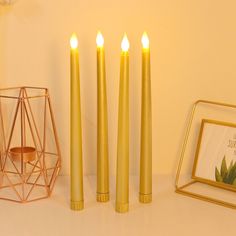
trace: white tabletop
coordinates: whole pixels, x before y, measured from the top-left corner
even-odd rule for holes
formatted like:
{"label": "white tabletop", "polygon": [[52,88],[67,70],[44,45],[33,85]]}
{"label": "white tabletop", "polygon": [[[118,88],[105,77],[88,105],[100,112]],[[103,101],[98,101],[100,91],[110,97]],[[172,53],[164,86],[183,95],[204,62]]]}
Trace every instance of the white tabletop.
{"label": "white tabletop", "polygon": [[96,179],[93,175],[84,178],[85,200],[85,210],[76,212],[69,209],[69,177],[59,177],[52,197],[48,199],[26,204],[21,204],[4,201],[0,201],[0,235],[3,236],[56,236],[77,235],[88,236],[86,235],[101,236],[110,235],[115,236],[134,235],[132,236],[143,235],[177,236],[212,235],[216,236],[229,235],[235,235],[236,231],[236,210],[226,208],[180,195],[174,192],[173,179],[167,176],[154,176],[153,181],[153,202],[150,204],[140,204],[138,201],[138,178],[134,177],[130,178],[130,211],[125,214],[116,213],[114,209],[115,197],[115,182],[113,178],[111,181],[111,201],[107,203],[97,203],[95,194],[96,190]]}

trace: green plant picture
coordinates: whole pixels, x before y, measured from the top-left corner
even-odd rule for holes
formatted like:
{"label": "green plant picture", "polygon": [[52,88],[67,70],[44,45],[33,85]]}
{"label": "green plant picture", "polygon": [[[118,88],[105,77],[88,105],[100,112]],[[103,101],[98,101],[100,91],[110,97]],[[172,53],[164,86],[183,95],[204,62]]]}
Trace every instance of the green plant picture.
{"label": "green plant picture", "polygon": [[221,121],[203,119],[201,123],[196,150],[194,163],[192,173],[192,178],[200,182],[212,185],[217,187],[231,190],[236,191],[236,123],[229,123]]}
{"label": "green plant picture", "polygon": [[224,157],[222,160],[220,170],[216,167],[215,168],[215,179],[218,183],[219,182],[232,185],[236,187],[236,160],[235,162],[231,161],[229,166],[227,168],[227,164],[225,156]]}

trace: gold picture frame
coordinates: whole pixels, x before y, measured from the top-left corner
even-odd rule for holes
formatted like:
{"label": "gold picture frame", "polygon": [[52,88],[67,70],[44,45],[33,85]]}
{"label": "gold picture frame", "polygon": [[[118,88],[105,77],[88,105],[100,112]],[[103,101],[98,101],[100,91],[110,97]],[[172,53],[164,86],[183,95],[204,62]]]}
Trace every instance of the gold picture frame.
{"label": "gold picture frame", "polygon": [[[189,118],[187,122],[187,126],[181,151],[180,152],[180,157],[178,166],[176,174],[175,185],[175,192],[183,195],[215,204],[234,209],[236,209],[236,197],[235,193],[236,189],[232,187],[222,184],[214,183],[203,180],[200,178],[195,178],[193,174],[193,170],[196,160],[197,150],[200,142],[199,137],[201,137],[201,129],[203,119],[217,123],[228,125],[236,126],[236,105],[232,104],[225,103],[205,100],[197,100],[193,105],[189,115]],[[201,110],[203,114],[199,114]]]}
{"label": "gold picture frame", "polygon": [[[220,131],[221,127],[226,132],[225,128],[229,129],[230,132],[232,128],[233,129],[235,133],[233,137],[229,141],[230,143],[235,142],[236,142],[236,125],[235,123],[231,123],[214,120],[203,119],[201,125],[200,130],[195,157],[192,173],[192,179],[198,180],[200,182],[207,183],[207,184],[226,189],[231,190],[236,192],[236,185],[234,185],[227,183],[228,177],[227,179],[227,175],[231,172],[227,172],[230,166],[232,171],[233,164],[227,167],[226,159],[225,158],[225,154],[221,161],[223,162],[225,169],[225,181],[227,181],[223,183],[224,179],[220,180],[221,174],[217,182],[216,176],[215,178],[216,173],[214,174],[215,180],[206,177],[200,176],[197,172],[197,168],[200,161],[200,153],[202,145],[205,140],[204,139],[204,133],[206,133],[206,126],[212,126],[214,130],[214,125]],[[227,146],[225,140],[226,142],[227,137],[223,137],[225,138],[224,140],[221,136],[220,144],[221,148],[227,149],[232,149],[232,147]],[[208,136],[207,142],[208,140],[208,145],[204,145],[206,146],[211,146],[211,149],[215,144],[215,142],[210,142],[209,137]],[[213,134],[211,138],[212,139],[218,139],[218,137]],[[219,171],[217,165],[215,168],[215,172]],[[226,136],[225,132],[221,132],[223,136]],[[232,176],[228,176],[232,178],[233,177],[236,179],[236,177]],[[233,151],[235,151],[236,146],[235,146]],[[205,155],[206,151],[208,153],[206,149],[204,153]],[[219,168],[221,171],[222,173],[222,168]],[[203,166],[206,167],[207,165]],[[211,130],[212,132],[212,127]]]}

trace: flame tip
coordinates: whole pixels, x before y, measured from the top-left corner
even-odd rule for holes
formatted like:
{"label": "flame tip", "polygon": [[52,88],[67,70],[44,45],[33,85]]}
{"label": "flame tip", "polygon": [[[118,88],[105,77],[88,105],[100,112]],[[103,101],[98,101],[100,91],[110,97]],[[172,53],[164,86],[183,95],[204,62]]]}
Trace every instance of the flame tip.
{"label": "flame tip", "polygon": [[70,40],[70,44],[72,49],[74,49],[78,47],[78,41],[76,33],[72,33]]}
{"label": "flame tip", "polygon": [[129,49],[129,41],[127,36],[126,33],[125,33],[123,37],[121,45],[122,51],[128,51]]}
{"label": "flame tip", "polygon": [[98,47],[102,47],[104,44],[104,38],[101,32],[102,31],[98,31],[96,39],[96,42]]}
{"label": "flame tip", "polygon": [[149,49],[147,48],[149,48],[149,39],[147,34],[145,30],[142,36],[141,43],[142,41],[143,48]]}

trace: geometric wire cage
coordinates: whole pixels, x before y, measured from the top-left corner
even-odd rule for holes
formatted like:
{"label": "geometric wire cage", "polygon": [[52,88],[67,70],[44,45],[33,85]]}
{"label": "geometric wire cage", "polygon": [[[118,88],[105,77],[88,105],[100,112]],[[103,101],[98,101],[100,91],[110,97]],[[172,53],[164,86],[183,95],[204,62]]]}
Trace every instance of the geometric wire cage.
{"label": "geometric wire cage", "polygon": [[180,194],[219,205],[234,209],[236,209],[236,188],[227,189],[222,186],[220,187],[210,185],[206,182],[200,181],[192,176],[192,171],[194,166],[195,154],[197,149],[198,139],[200,132],[201,123],[203,119],[219,120],[223,122],[228,122],[236,124],[236,105],[219,102],[204,100],[199,100],[194,103],[190,116],[181,152],[180,157],[179,163],[176,175],[175,186],[176,192]]}
{"label": "geometric wire cage", "polygon": [[24,203],[46,198],[50,196],[53,190],[55,182],[61,167],[61,156],[54,118],[48,90],[47,88],[29,87],[18,87],[14,88],[0,89],[0,178],[0,199],[8,200],[16,202]]}

